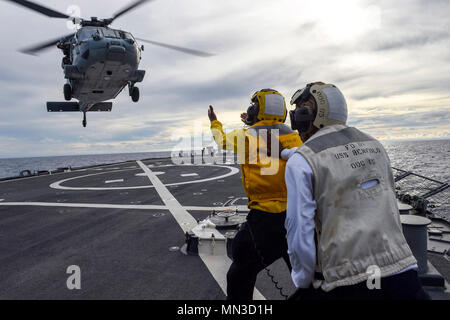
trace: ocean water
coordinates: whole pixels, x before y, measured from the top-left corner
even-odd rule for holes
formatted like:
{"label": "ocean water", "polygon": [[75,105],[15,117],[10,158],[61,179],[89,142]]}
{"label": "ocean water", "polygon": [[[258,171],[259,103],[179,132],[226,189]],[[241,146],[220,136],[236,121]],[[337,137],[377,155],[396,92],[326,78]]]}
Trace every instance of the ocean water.
{"label": "ocean water", "polygon": [[382,141],[389,155],[393,167],[416,173],[444,182],[450,182],[450,172],[449,168],[450,162],[450,140],[431,140],[429,141]]}
{"label": "ocean water", "polygon": [[[392,166],[404,170],[409,171],[446,183],[450,182],[449,158],[450,156],[450,140],[432,140],[430,141],[382,141],[391,159]],[[131,160],[138,160],[150,158],[163,158],[170,157],[171,152],[155,152],[112,154],[44,157],[5,159],[0,159],[0,178],[16,176],[23,170],[29,170],[32,172],[38,170],[54,170],[58,168],[69,167],[81,167],[102,164],[106,164]],[[443,216],[450,220],[450,190],[449,189],[436,196],[431,198],[432,202],[439,206],[433,212],[439,211],[439,215]],[[431,189],[436,186],[434,184],[426,185],[419,179],[409,182],[405,179],[406,184],[413,187],[417,185],[417,194]],[[420,186],[425,190],[418,190]]]}
{"label": "ocean water", "polygon": [[[388,153],[393,167],[418,174],[438,181],[444,183],[450,183],[450,172],[449,168],[450,160],[450,140],[433,140],[429,141],[382,141]],[[433,190],[440,185],[440,184],[411,175],[397,182],[396,186],[400,194],[419,195],[423,195]],[[447,189],[437,194],[427,198],[429,202],[428,209],[436,215],[441,217],[450,222],[450,188]],[[399,173],[394,169],[394,174]]]}
{"label": "ocean water", "polygon": [[171,152],[146,152],[142,153],[105,154],[93,155],[56,156],[50,157],[15,158],[0,158],[0,178],[12,177],[19,176],[20,172],[24,170],[29,170],[32,172],[42,170],[55,170],[59,168],[72,167],[72,168],[114,163],[132,160],[139,160],[151,158],[165,158],[170,157]]}

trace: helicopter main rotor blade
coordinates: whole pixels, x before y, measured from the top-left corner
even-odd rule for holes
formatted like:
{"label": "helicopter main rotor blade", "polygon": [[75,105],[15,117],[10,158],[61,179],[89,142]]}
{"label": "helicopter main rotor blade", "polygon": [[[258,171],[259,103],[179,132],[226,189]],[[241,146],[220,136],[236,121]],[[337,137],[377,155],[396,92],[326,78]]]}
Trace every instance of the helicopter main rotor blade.
{"label": "helicopter main rotor blade", "polygon": [[189,54],[202,57],[208,57],[216,55],[214,54],[213,54],[193,49],[186,48],[163,43],[139,38],[135,38],[137,40],[155,45],[178,51],[188,54]]}
{"label": "helicopter main rotor blade", "polygon": [[59,41],[67,39],[73,36],[75,34],[71,34],[69,35],[56,38],[58,39],[53,39],[27,48],[21,49],[20,52],[31,55],[36,55],[36,53],[40,51],[50,47],[56,45]]}
{"label": "helicopter main rotor blade", "polygon": [[124,8],[115,14],[112,18],[108,19],[109,24],[110,23],[114,20],[120,16],[121,16],[128,12],[145,3],[151,1],[155,1],[153,0],[137,0],[128,6]]}
{"label": "helicopter main rotor blade", "polygon": [[6,0],[12,2],[30,9],[36,11],[49,17],[56,18],[70,18],[68,15],[43,6],[30,1],[24,0]]}

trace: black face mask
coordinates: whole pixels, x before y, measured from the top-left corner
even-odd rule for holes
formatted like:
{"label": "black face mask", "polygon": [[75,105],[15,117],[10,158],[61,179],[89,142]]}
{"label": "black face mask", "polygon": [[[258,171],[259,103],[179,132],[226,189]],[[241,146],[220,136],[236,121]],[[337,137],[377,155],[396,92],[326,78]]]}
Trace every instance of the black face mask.
{"label": "black face mask", "polygon": [[305,132],[309,129],[311,121],[314,121],[316,116],[313,114],[314,115],[309,114],[309,112],[307,108],[303,106],[301,106],[290,112],[291,127],[293,130],[297,130],[300,132]]}
{"label": "black face mask", "polygon": [[[311,121],[315,121],[316,114],[310,115],[308,110],[305,106],[301,106],[290,112],[291,128],[300,132],[305,132],[309,129]],[[310,89],[315,84],[311,83],[306,86],[306,87],[302,94],[296,100],[292,102],[298,105],[308,100],[311,96]]]}

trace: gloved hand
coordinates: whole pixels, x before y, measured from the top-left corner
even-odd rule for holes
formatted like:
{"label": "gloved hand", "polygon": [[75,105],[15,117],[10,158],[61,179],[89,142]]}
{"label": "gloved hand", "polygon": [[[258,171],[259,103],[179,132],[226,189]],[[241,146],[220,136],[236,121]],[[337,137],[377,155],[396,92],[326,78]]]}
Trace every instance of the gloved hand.
{"label": "gloved hand", "polygon": [[248,116],[248,114],[246,113],[242,113],[240,117],[241,117],[241,121],[245,123],[246,124],[248,123],[246,123]]}
{"label": "gloved hand", "polygon": [[210,104],[208,111],[208,115],[209,119],[211,122],[215,120],[217,120],[217,116],[216,115],[214,112],[213,108]]}

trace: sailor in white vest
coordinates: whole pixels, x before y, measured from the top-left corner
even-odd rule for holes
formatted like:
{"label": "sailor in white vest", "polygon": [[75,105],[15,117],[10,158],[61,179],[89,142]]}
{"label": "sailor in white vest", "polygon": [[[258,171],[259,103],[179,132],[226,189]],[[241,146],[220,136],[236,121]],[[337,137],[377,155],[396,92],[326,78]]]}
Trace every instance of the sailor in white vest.
{"label": "sailor in white vest", "polygon": [[297,107],[290,113],[292,129],[298,130],[304,143],[301,147],[282,150],[282,158],[288,159],[285,176],[288,193],[287,214],[285,225],[287,231],[288,251],[292,267],[292,279],[298,290],[290,299],[430,299],[421,286],[417,273],[417,263],[403,235],[395,193],[394,180],[388,156],[384,148],[377,140],[353,127],[347,127],[347,104],[340,90],[333,85],[316,82],[296,92],[290,102]]}

